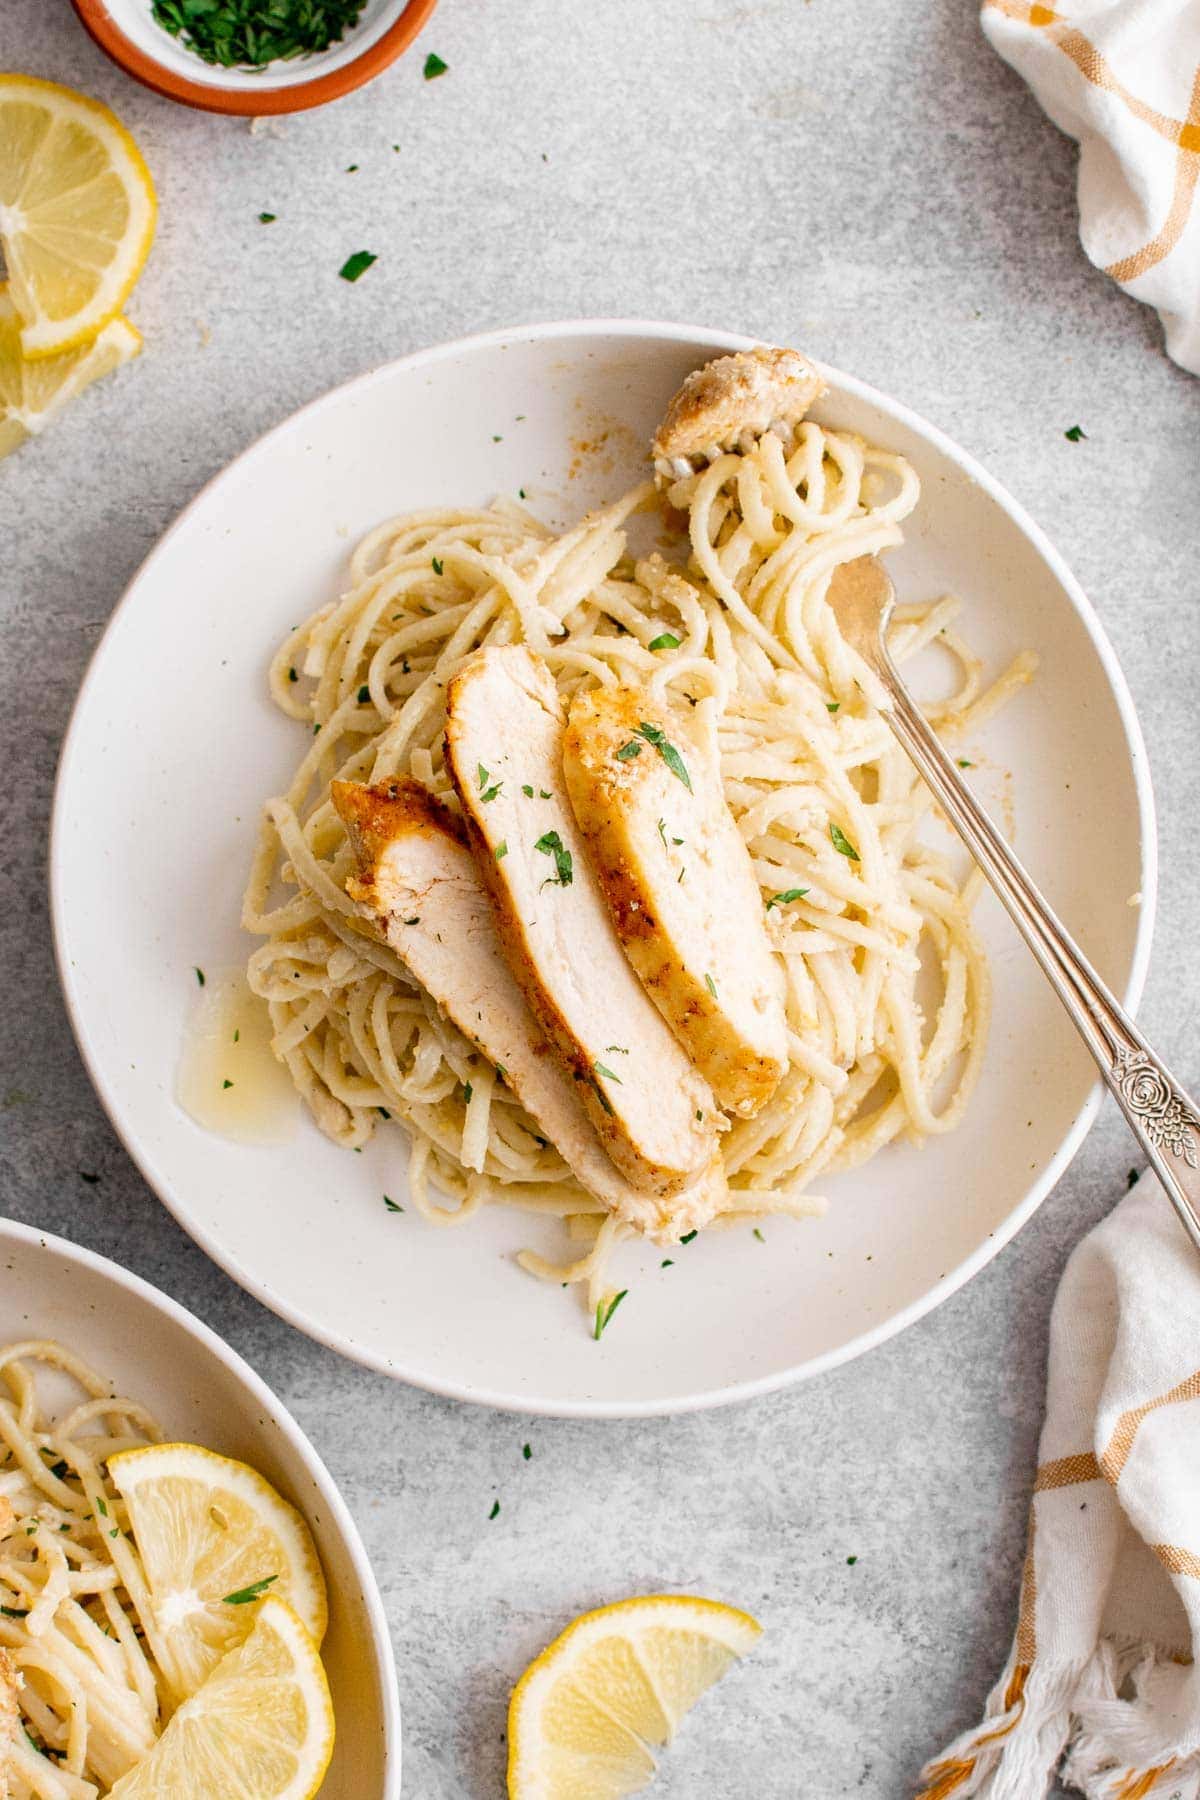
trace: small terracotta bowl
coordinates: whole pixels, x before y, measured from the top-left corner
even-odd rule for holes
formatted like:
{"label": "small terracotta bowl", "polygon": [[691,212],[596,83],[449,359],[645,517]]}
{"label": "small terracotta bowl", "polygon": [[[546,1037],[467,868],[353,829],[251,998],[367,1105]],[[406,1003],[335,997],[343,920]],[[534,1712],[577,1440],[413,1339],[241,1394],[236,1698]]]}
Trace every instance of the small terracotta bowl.
{"label": "small terracotta bowl", "polygon": [[285,114],[310,109],[352,92],[388,67],[415,39],[434,9],[437,0],[368,0],[358,21],[339,42],[319,53],[257,69],[212,67],[154,20],[151,0],[71,0],[90,36],[120,68],[153,91],[192,107],[213,112],[246,116]]}

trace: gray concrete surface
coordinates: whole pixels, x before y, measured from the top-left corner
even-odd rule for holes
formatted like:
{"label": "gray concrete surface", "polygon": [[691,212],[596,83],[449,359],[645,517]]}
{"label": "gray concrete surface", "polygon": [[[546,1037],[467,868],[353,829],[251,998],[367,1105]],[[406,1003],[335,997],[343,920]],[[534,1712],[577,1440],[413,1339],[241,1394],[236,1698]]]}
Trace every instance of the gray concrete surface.
{"label": "gray concrete surface", "polygon": [[[1197,729],[1200,386],[1165,360],[1156,320],[1088,267],[1074,233],[1075,153],[982,40],[970,0],[657,0],[444,0],[417,54],[347,101],[263,132],[178,109],[132,86],[91,47],[64,0],[2,0],[0,63],[70,82],[113,103],[144,145],[163,203],[158,243],[131,310],[148,339],[145,358],[0,469],[2,903],[0,907],[0,1201],[6,1211],[119,1258],[214,1324],[273,1384],[324,1453],[367,1537],[393,1624],[406,1716],[406,1792],[423,1800],[494,1800],[503,1792],[503,1710],[512,1678],[549,1636],[582,1607],[640,1590],[684,1586],[751,1607],[769,1627],[762,1649],[694,1717],[659,1782],[663,1796],[895,1800],[912,1792],[920,1762],[975,1716],[1009,1642],[1041,1405],[1047,1313],[1068,1250],[1120,1195],[1135,1155],[1109,1105],[1061,1187],[1011,1248],[938,1314],[854,1366],[776,1399],[703,1417],[623,1426],[529,1422],[448,1404],[359,1371],[296,1334],[236,1288],[183,1236],[135,1172],[94,1100],[57,997],[45,900],[46,830],[56,755],[79,678],[114,602],[148,548],[201,483],[265,428],[342,378],[416,346],[501,322],[582,314],[636,314],[700,321],[800,343],[909,402],[971,448],[1049,530],[1097,602],[1131,681],[1150,746],[1164,847],[1161,915],[1143,1022],[1183,1076],[1197,1084]],[[367,246],[380,260],[357,288],[336,279],[344,257]],[[451,65],[439,82],[420,79],[426,48]]]}

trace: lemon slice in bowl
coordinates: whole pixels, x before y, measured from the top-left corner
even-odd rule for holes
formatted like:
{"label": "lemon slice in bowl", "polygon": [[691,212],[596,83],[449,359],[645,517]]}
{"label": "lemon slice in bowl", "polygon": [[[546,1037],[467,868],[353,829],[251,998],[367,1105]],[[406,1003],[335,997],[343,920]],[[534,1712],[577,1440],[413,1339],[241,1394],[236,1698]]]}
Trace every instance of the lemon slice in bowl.
{"label": "lemon slice in bowl", "polygon": [[64,86],[23,75],[0,74],[0,238],[13,301],[21,323],[21,348],[26,358],[48,357],[93,339],[119,312],[145,262],[154,233],[156,202],[152,180],[133,138],[106,107]]}
{"label": "lemon slice in bowl", "polygon": [[119,317],[110,321],[90,343],[52,357],[26,361],[20,349],[20,321],[6,286],[0,288],[0,458],[16,448],[28,437],[41,431],[69,401],[95,380],[136,356],[141,348],[141,336],[127,320]]}
{"label": "lemon slice in bowl", "polygon": [[640,1791],[652,1780],[656,1765],[650,1747],[667,1745],[690,1707],[757,1641],[762,1629],[749,1615],[710,1600],[681,1596],[651,1596],[633,1599],[582,1615],[529,1666],[515,1688],[509,1705],[509,1800],[606,1800]]}
{"label": "lemon slice in bowl", "polygon": [[304,1519],[257,1472],[246,1465],[194,1445],[174,1443],[121,1452],[109,1458],[108,1471],[127,1508],[128,1520],[147,1590],[145,1624],[153,1652],[177,1701],[195,1694],[224,1654],[247,1638],[267,1597],[288,1602],[318,1645],[327,1624],[327,1596],[316,1550]]}
{"label": "lemon slice in bowl", "polygon": [[310,1800],[320,1787],[334,1747],[334,1720],[328,1685],[315,1643],[294,1611],[280,1600],[263,1601],[249,1637],[219,1661],[200,1689],[176,1711],[150,1754],[110,1789],[110,1800],[210,1800],[217,1795],[253,1795],[256,1800]]}

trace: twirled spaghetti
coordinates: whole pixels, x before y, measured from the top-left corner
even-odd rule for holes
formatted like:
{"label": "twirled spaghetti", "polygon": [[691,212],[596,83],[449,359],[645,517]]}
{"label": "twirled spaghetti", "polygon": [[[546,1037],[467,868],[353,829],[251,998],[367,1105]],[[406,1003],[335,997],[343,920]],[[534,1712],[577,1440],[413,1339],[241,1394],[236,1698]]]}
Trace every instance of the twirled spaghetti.
{"label": "twirled spaghetti", "polygon": [[[562,1266],[524,1252],[529,1271],[603,1293],[608,1256],[623,1230],[580,1186],[492,1070],[434,1006],[345,895],[351,856],[328,794],[332,778],[374,782],[408,772],[457,805],[442,760],[447,681],[480,646],[525,641],[545,657],[564,695],[582,684],[632,682],[708,709],[717,727],[728,804],[750,850],[787,983],[790,1065],[773,1099],[752,1119],[735,1121],[722,1142],[732,1201],[720,1224],[820,1210],[808,1190],[818,1176],[858,1165],[902,1133],[916,1142],[958,1124],[980,1070],[989,1013],[988,966],[969,919],[976,879],[959,884],[949,863],[917,835],[931,801],[873,707],[824,596],[838,564],[896,545],[919,492],[914,471],[899,457],[807,420],[782,439],[772,431],[667,487],[667,525],[680,527],[666,553],[630,558],[625,527],[656,500],[649,483],[556,537],[516,503],[409,514],[378,527],[353,554],[348,591],[290,634],[270,665],[272,697],[313,735],[288,794],[269,802],[245,900],[244,925],[266,940],[249,959],[250,986],[270,1004],[275,1046],[319,1124],[336,1142],[354,1149],[391,1120],[410,1135],[412,1202],[430,1224],[461,1225],[486,1204],[506,1203],[563,1218],[580,1254]],[[936,639],[957,663],[955,691],[928,711],[943,735],[961,736],[1030,675],[1033,659],[1022,657],[986,692],[979,662],[950,627],[958,603],[947,597],[899,609],[893,646],[902,660]],[[936,969],[936,995],[923,1005],[922,954]]]}
{"label": "twirled spaghetti", "polygon": [[[12,1685],[21,1723],[7,1751],[8,1794],[15,1800],[92,1800],[147,1755],[162,1730],[156,1668],[144,1645],[151,1604],[135,1550],[127,1535],[126,1511],[103,1465],[115,1452],[162,1439],[156,1420],[136,1401],[115,1397],[100,1376],[66,1347],[46,1339],[9,1345],[0,1355],[0,1378],[8,1389],[0,1408],[0,1647],[6,1660],[0,1679]],[[47,1409],[38,1386],[48,1369],[69,1378],[84,1397],[56,1417]]]}

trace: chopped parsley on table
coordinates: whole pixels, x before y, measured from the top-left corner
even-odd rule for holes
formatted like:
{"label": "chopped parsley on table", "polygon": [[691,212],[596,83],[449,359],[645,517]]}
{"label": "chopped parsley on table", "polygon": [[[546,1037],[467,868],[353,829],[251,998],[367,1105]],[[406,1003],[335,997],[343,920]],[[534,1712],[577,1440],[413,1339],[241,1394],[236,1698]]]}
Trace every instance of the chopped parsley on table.
{"label": "chopped parsley on table", "polygon": [[1085,433],[1080,425],[1077,424],[1064,431],[1064,437],[1071,442],[1078,442],[1087,438],[1087,434]]}
{"label": "chopped parsley on table", "polygon": [[373,264],[378,259],[376,254],[363,250],[349,256],[338,272],[341,278],[352,283],[357,281]]}
{"label": "chopped parsley on table", "polygon": [[427,55],[423,69],[424,79],[428,81],[444,75],[447,71],[449,65],[437,54],[432,52]]}
{"label": "chopped parsley on table", "polygon": [[488,1516],[489,1520],[493,1520],[500,1514],[501,1507],[498,1499],[494,1501],[491,1511]]}
{"label": "chopped parsley on table", "polygon": [[258,216],[259,222],[266,224],[267,223],[275,222],[277,217],[274,213],[268,212],[260,212]]}
{"label": "chopped parsley on table", "polygon": [[271,63],[323,52],[342,40],[347,30],[357,24],[367,0],[152,0],[151,12],[155,22],[203,60],[213,66],[262,68]]}
{"label": "chopped parsley on table", "polygon": [[402,1213],[404,1209],[399,1204],[395,1202],[388,1196],[384,1194],[383,1198],[386,1209],[390,1212],[395,1213]]}

